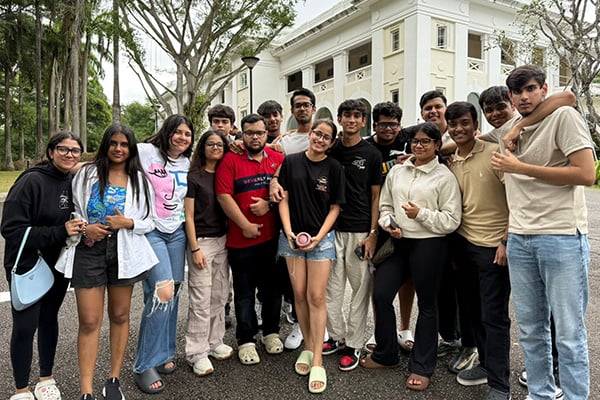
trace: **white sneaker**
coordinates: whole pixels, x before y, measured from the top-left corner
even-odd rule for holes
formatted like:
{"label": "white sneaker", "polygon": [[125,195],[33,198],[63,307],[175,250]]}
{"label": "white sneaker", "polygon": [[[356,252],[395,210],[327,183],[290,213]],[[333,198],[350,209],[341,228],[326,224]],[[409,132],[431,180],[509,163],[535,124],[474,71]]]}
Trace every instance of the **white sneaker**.
{"label": "white sneaker", "polygon": [[210,356],[219,361],[226,360],[233,356],[234,352],[233,348],[223,343],[222,343],[209,351],[209,356]]}
{"label": "white sneaker", "polygon": [[298,349],[301,345],[303,341],[303,336],[300,328],[299,323],[295,323],[292,332],[288,336],[285,341],[284,345],[285,349],[290,350],[294,350]]}
{"label": "white sneaker", "polygon": [[[562,389],[561,388],[557,386],[555,389],[555,400],[558,400],[563,398],[564,397],[564,393]],[[528,394],[525,400],[532,400],[532,397]]]}
{"label": "white sneaker", "polygon": [[192,368],[195,375],[199,377],[205,376],[213,373],[214,369],[212,364],[208,357],[207,357],[197,360],[192,366]]}
{"label": "white sneaker", "polygon": [[292,304],[287,302],[288,301],[283,300],[282,305],[282,312],[283,312],[287,322],[290,324],[294,324],[295,323],[292,312]]}

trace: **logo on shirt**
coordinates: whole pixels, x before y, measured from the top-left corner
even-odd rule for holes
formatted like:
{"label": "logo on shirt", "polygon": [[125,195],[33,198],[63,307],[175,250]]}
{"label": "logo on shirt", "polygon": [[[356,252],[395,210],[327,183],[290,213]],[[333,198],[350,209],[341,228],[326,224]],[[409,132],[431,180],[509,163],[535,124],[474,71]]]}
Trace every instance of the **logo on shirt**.
{"label": "logo on shirt", "polygon": [[366,159],[361,157],[356,157],[356,159],[351,164],[360,170],[362,170],[366,168]]}
{"label": "logo on shirt", "polygon": [[317,177],[316,182],[315,189],[316,191],[327,192],[328,190],[328,180],[326,176],[322,176],[318,178]]}
{"label": "logo on shirt", "polygon": [[68,190],[63,190],[61,194],[59,196],[59,209],[63,210],[69,208],[69,197]]}

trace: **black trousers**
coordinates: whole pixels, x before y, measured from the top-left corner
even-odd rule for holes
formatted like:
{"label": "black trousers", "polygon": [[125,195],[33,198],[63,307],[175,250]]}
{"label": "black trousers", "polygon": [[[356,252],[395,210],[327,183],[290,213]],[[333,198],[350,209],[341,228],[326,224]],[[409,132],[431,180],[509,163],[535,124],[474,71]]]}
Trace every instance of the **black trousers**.
{"label": "black trousers", "polygon": [[509,308],[510,286],[508,266],[501,266],[493,263],[497,248],[477,246],[458,234],[454,234],[451,241],[452,252],[456,261],[458,277],[458,293],[462,340],[463,346],[478,347],[480,364],[488,370],[488,386],[503,392],[509,392],[510,358],[510,327]]}
{"label": "black trousers", "polygon": [[29,383],[33,353],[33,346],[34,336],[37,329],[38,335],[38,348],[40,372],[40,377],[51,376],[53,368],[59,333],[59,328],[57,316],[65,296],[69,281],[59,272],[52,268],[55,280],[54,284],[48,292],[36,303],[22,311],[18,311],[11,307],[13,324],[10,345],[10,354],[16,388],[21,389],[26,388]]}
{"label": "black trousers", "polygon": [[438,294],[443,265],[447,252],[447,242],[446,237],[437,237],[422,239],[402,239],[394,241],[395,249],[392,256],[379,265],[375,276],[374,293],[374,304],[376,317],[375,334],[377,345],[372,357],[374,361],[386,365],[394,365],[398,363],[398,345],[396,335],[396,318],[393,302],[398,290],[407,279],[412,276],[416,289],[419,311],[416,325],[415,338],[415,344],[410,355],[409,370],[414,373],[431,378],[437,361],[438,307]]}

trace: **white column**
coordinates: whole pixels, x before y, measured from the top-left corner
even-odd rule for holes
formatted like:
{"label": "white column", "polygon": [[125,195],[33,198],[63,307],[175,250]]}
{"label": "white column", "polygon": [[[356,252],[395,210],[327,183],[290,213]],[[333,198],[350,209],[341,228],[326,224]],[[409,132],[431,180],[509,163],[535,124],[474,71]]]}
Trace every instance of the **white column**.
{"label": "white column", "polygon": [[[501,48],[498,46],[494,46],[489,48],[486,52],[486,68],[488,75],[488,81],[490,86],[505,85],[505,82],[503,82],[501,72]],[[487,35],[487,39],[488,43],[493,39],[491,35]]]}
{"label": "white column", "polygon": [[372,62],[371,67],[371,81],[372,85],[371,90],[371,98],[367,100],[373,105],[385,100],[384,91],[384,60],[383,60],[385,51],[384,46],[385,40],[383,28],[373,31],[371,45],[372,50],[371,58]]}
{"label": "white column", "polygon": [[420,96],[425,92],[431,89],[431,18],[427,15],[420,14],[417,10],[417,14],[411,16],[406,19],[404,25],[404,35],[405,61],[404,72],[405,70],[403,100],[401,106],[404,110],[403,125],[408,126],[415,124],[420,115],[420,109],[418,104]]}
{"label": "white column", "polygon": [[311,90],[312,90],[312,86],[314,85],[315,78],[314,65],[310,65],[302,68],[302,86]]}
{"label": "white column", "polygon": [[448,99],[450,102],[458,100],[465,101],[470,91],[472,83],[467,81],[468,69],[468,27],[466,24],[457,22],[455,25],[455,41],[454,46],[455,50],[454,65],[454,99]]}
{"label": "white column", "polygon": [[344,89],[346,81],[346,77],[348,60],[348,51],[343,51],[333,55],[334,79],[334,102],[333,106],[337,108],[337,107],[344,99]]}

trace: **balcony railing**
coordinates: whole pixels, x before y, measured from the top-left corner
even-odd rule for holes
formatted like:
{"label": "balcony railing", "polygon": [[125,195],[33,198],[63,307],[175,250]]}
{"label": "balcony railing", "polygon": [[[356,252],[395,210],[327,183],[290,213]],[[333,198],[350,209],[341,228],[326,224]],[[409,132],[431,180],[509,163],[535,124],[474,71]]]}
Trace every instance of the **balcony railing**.
{"label": "balcony railing", "polygon": [[346,75],[346,79],[347,83],[353,83],[369,78],[371,78],[372,74],[371,65],[364,67],[347,73]]}

